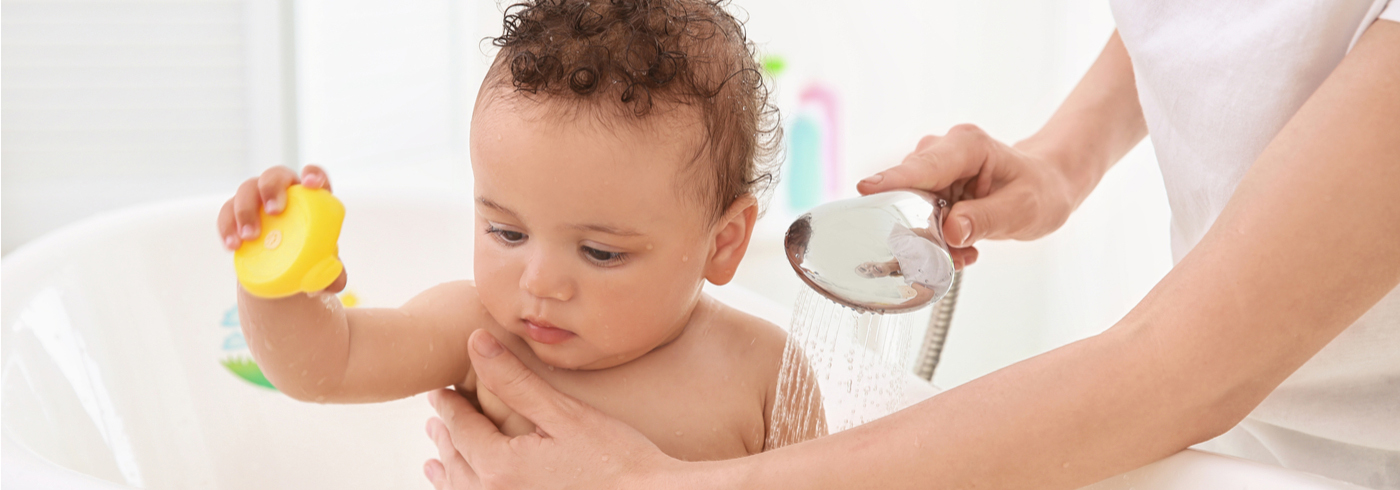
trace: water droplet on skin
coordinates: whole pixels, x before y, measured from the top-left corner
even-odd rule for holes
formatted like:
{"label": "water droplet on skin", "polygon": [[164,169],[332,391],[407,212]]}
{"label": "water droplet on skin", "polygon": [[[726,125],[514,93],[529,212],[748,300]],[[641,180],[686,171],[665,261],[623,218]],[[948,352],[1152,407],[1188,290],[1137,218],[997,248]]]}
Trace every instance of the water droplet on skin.
{"label": "water droplet on skin", "polygon": [[647,250],[651,250],[654,248],[653,244],[647,244],[646,247]]}
{"label": "water droplet on skin", "polygon": [[551,365],[547,366],[547,369],[552,372],[553,371],[555,370],[555,367]]}
{"label": "water droplet on skin", "polygon": [[609,455],[604,454],[604,455],[601,456],[602,461],[606,462],[610,459]]}
{"label": "water droplet on skin", "polygon": [[1069,468],[1070,464],[1069,462],[1065,462],[1064,464],[1063,462],[1062,468]]}
{"label": "water droplet on skin", "polygon": [[676,431],[675,434],[678,437],[683,437],[683,432],[681,431]]}
{"label": "water droplet on skin", "polygon": [[682,259],[682,262],[688,262],[689,257],[687,256],[689,255],[684,255]]}
{"label": "water droplet on skin", "polygon": [[303,377],[307,375],[309,371],[305,369],[303,371],[302,369],[301,376],[303,376]]}
{"label": "water droplet on skin", "polygon": [[430,341],[429,346],[429,352],[433,352],[435,348],[435,344],[434,343]]}

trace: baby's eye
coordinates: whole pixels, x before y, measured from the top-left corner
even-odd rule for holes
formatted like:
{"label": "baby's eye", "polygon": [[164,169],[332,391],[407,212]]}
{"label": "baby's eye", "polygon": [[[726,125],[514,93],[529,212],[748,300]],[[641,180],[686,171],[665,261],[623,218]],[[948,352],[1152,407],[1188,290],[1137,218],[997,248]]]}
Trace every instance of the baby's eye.
{"label": "baby's eye", "polygon": [[627,254],[620,252],[612,252],[601,250],[586,246],[581,246],[582,253],[589,259],[602,265],[614,265],[623,261]]}
{"label": "baby's eye", "polygon": [[523,242],[527,237],[525,234],[517,231],[502,229],[491,226],[485,231],[489,234],[495,235],[498,240],[508,244],[517,244]]}

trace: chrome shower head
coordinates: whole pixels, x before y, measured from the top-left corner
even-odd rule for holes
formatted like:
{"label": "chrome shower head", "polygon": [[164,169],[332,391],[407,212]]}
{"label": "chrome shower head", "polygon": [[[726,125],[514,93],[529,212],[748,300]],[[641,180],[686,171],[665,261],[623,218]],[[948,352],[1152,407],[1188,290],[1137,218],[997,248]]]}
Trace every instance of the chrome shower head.
{"label": "chrome shower head", "polygon": [[788,229],[785,239],[785,249],[789,262],[804,282],[824,296],[840,304],[862,311],[881,313],[901,313],[915,310],[937,301],[945,295],[952,283],[954,266],[942,233],[942,222],[950,206],[946,201],[926,192],[911,190],[885,192],[823,204],[798,218]]}

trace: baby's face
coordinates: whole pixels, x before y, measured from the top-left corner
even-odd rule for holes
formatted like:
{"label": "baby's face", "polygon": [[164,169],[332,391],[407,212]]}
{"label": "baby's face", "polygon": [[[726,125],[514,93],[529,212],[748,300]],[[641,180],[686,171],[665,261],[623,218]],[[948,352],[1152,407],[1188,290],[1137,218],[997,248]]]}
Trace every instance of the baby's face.
{"label": "baby's face", "polygon": [[506,98],[478,105],[470,132],[476,203],[475,279],[483,305],[500,325],[527,341],[539,358],[550,365],[573,369],[602,369],[628,362],[678,337],[696,304],[715,236],[699,201],[678,192],[681,172],[693,156],[700,129],[660,117],[657,127],[642,129],[624,123],[602,124],[585,117],[574,120],[556,117],[539,108],[539,103]]}

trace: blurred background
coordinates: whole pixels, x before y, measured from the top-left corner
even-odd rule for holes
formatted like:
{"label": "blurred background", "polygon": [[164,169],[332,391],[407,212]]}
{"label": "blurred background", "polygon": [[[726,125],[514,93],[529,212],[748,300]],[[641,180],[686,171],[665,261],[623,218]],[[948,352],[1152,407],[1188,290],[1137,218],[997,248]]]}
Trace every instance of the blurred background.
{"label": "blurred background", "polygon": [[[503,5],[491,0],[3,0],[0,4],[0,141],[4,253],[64,225],[120,207],[191,196],[232,193],[238,183],[272,165],[321,164],[328,169],[338,191],[391,188],[470,195],[471,177],[467,138],[475,92],[493,52],[483,38],[499,34]],[[779,252],[782,232],[793,218],[815,203],[854,195],[855,181],[898,162],[924,134],[941,134],[956,123],[973,122],[1008,144],[1034,133],[1087,69],[1114,28],[1104,0],[901,1],[739,0],[737,5],[764,57],[788,135],[784,175],[736,281],[788,306],[801,286]],[[1143,144],[1116,166],[1061,231],[1035,242],[983,242],[980,261],[968,270],[944,355],[934,382],[947,388],[1057,346],[1100,332],[1122,317],[1170,268],[1167,203],[1149,143]],[[216,209],[210,209],[209,245],[219,247],[213,226]]]}

